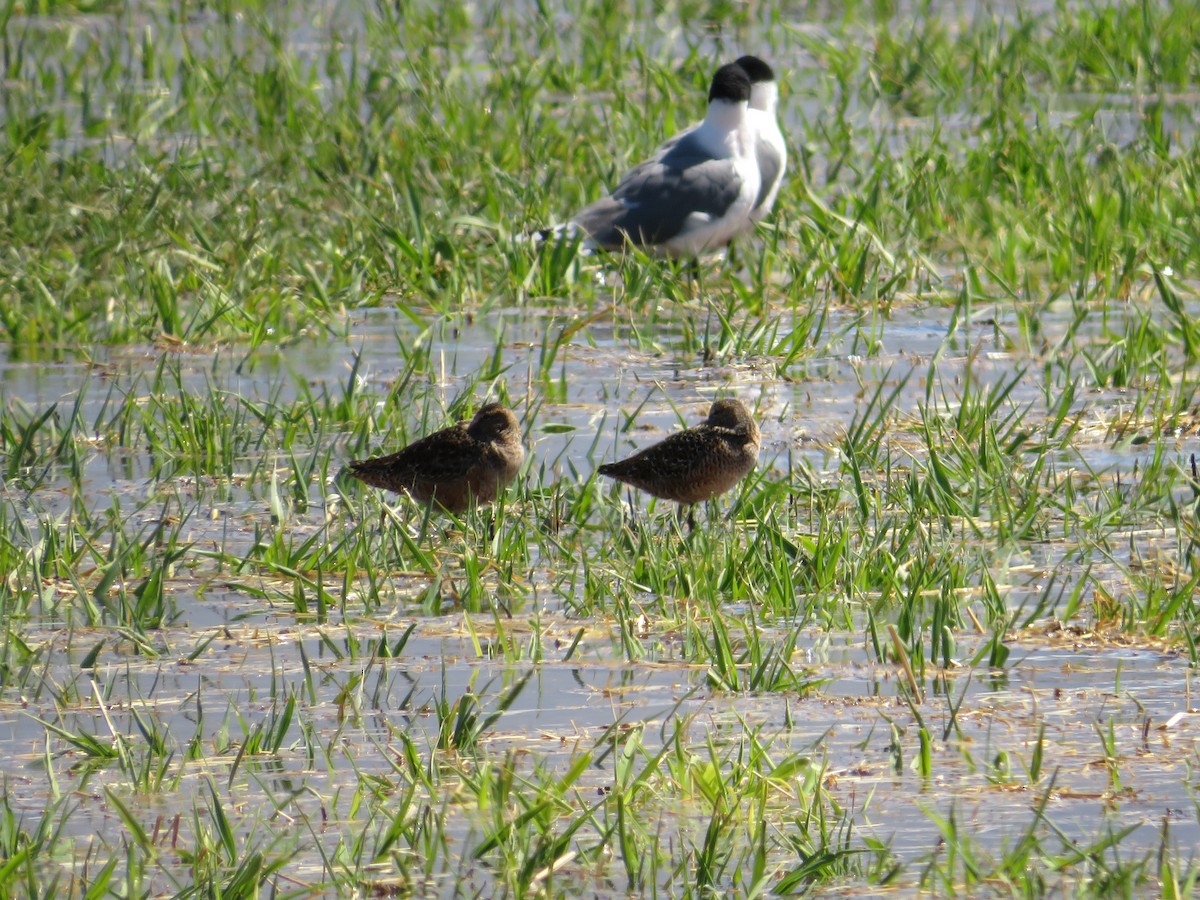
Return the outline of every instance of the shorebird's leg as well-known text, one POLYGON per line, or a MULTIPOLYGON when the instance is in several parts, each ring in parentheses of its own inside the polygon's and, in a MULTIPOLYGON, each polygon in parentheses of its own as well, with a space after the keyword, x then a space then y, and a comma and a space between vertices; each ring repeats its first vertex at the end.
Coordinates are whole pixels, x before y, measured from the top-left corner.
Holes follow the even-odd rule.
MULTIPOLYGON (((404 528, 404 521, 398 513, 395 507, 385 502, 381 502, 380 527, 382 533, 385 521, 390 518, 397 527, 404 528)), ((402 496, 400 503, 405 502, 402 496)))
POLYGON ((687 513, 686 519, 689 534, 693 533, 696 527, 695 508, 695 504, 679 504, 678 511, 681 518, 685 509, 687 513))
POLYGON ((432 499, 428 504, 423 504, 423 511, 420 528, 418 536, 418 540, 423 542, 427 534, 429 525, 432 520, 436 499, 432 499))

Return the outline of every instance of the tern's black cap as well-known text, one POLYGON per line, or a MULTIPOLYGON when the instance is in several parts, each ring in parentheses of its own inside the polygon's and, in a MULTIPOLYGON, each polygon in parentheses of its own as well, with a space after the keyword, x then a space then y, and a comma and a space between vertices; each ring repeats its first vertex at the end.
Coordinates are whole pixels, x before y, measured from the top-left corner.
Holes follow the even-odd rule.
POLYGON ((736 60, 735 64, 743 69, 749 77, 753 84, 775 81, 774 72, 769 65, 758 57, 747 55, 736 60))
POLYGON ((748 102, 751 94, 751 82, 750 77, 743 68, 736 64, 727 64, 720 67, 715 74, 712 81, 709 94, 709 101, 719 99, 731 102, 748 102))

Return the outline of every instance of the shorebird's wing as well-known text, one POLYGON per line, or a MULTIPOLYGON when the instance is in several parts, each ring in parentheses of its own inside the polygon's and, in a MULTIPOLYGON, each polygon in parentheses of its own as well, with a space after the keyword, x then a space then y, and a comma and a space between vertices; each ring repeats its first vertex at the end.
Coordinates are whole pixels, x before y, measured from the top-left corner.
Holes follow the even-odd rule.
POLYGON ((454 426, 421 439, 393 454, 350 463, 351 474, 370 485, 393 489, 396 484, 410 487, 418 481, 433 484, 458 480, 466 476, 481 460, 481 447, 461 426, 454 426))

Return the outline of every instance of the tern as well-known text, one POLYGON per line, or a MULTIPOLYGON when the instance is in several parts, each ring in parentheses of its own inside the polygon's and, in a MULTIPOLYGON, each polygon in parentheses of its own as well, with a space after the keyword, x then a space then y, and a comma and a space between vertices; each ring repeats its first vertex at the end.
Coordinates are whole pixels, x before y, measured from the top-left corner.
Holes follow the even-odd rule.
POLYGON ((619 250, 630 245, 661 255, 690 258, 718 250, 753 226, 751 215, 756 206, 766 201, 760 169, 757 118, 749 113, 753 82, 743 67, 733 63, 719 67, 710 84, 708 112, 702 122, 661 146, 655 154, 625 174, 610 195, 591 204, 575 215, 567 228, 582 231, 587 249, 619 250))

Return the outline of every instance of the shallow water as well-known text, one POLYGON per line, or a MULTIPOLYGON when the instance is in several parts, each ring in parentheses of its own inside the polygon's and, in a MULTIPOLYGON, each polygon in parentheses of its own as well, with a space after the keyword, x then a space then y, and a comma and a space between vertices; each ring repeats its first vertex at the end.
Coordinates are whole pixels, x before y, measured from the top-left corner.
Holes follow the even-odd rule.
MULTIPOLYGON (((596 628, 572 661, 556 662, 554 637, 566 644, 579 623, 550 616, 540 622, 549 651, 511 707, 487 733, 490 754, 508 747, 550 772, 564 772, 578 752, 602 748, 614 730, 639 733, 641 746, 653 753, 680 728, 701 745, 736 746, 751 732, 778 758, 795 752, 824 767, 823 781, 831 797, 855 811, 859 834, 886 842, 901 859, 925 859, 943 843, 932 816, 954 816, 964 834, 983 848, 995 848, 1030 826, 1031 810, 1045 802, 1041 817, 1069 841, 1087 842, 1132 825, 1121 851, 1130 855, 1155 849, 1169 820, 1171 845, 1180 850, 1200 842, 1192 801, 1179 787, 1197 761, 1198 715, 1187 706, 1192 679, 1185 659, 1173 654, 1134 648, 1095 648, 1082 653, 1066 639, 1013 642, 1016 663, 1002 672, 952 670, 925 685, 927 698, 915 706, 933 735, 933 776, 923 778, 896 739, 909 746, 918 722, 900 696, 896 670, 874 663, 859 636, 813 632, 803 642, 804 665, 827 681, 812 694, 725 695, 711 690, 701 667, 615 663, 596 628), (1028 774, 1040 733, 1045 742, 1038 780, 1028 774), (1110 734, 1113 757, 1101 741, 1110 734)), ((395 781, 399 734, 423 744, 437 736, 432 703, 472 693, 485 709, 530 668, 480 659, 456 618, 425 621, 397 662, 368 655, 379 629, 327 627, 321 640, 314 629, 267 615, 221 629, 210 650, 186 665, 179 656, 208 635, 195 627, 163 633, 175 653, 166 658, 125 661, 82 672, 60 657, 50 669, 60 692, 73 685, 81 699, 69 710, 43 696, 0 712, 0 742, 13 751, 7 794, 13 808, 34 816, 45 801, 39 717, 70 730, 105 735, 111 723, 121 732, 136 733, 133 711, 177 739, 221 743, 277 713, 283 696, 302 698, 305 723, 325 749, 314 765, 294 724, 280 753, 244 760, 243 769, 264 791, 241 791, 237 812, 242 821, 274 821, 282 833, 304 834, 303 822, 321 819, 328 853, 343 826, 357 820, 349 802, 363 776, 395 781)), ((91 790, 77 794, 67 832, 82 837, 104 828, 109 812, 99 788, 114 776, 111 765, 87 776, 91 790)), ((199 787, 208 771, 221 778, 231 760, 213 757, 184 766, 183 790, 152 802, 160 818, 188 812, 189 783, 199 787)), ((601 758, 589 765, 576 785, 585 792, 604 791, 614 777, 613 760, 601 758)), ((59 778, 69 781, 90 769, 80 753, 67 751, 53 762, 59 778)), ((320 871, 320 856, 308 840, 287 872, 320 871)), ((688 832, 698 811, 685 809, 670 829, 688 832)), ((466 838, 471 822, 452 816, 451 835, 466 838)), ((407 625, 403 619, 389 623, 392 638, 407 625)), ((209 595, 204 602, 219 609, 226 598, 209 595)), ((61 633, 43 637, 61 646, 61 633)))
MULTIPOLYGON (((551 573, 530 572, 531 582, 545 584, 531 631, 525 614, 510 625, 522 646, 538 646, 544 662, 509 664, 491 616, 471 616, 476 637, 465 634, 463 612, 432 618, 417 607, 428 580, 412 580, 410 602, 363 617, 333 612, 324 639, 287 604, 285 582, 243 575, 192 594, 184 581, 173 588, 171 626, 152 637, 157 653, 138 656, 109 631, 25 628, 24 641, 42 649, 41 691, 0 705, 0 745, 10 749, 9 805, 34 821, 47 802, 44 721, 107 741, 114 732, 136 736, 147 721, 178 745, 231 748, 179 767, 179 787, 136 801, 141 814, 165 829, 181 814, 204 801, 208 773, 222 784, 247 733, 279 716, 283 697, 296 696, 302 708, 277 752, 243 759, 236 808, 240 821, 269 823, 273 836, 298 842, 285 871, 299 880, 322 879, 322 857, 309 832, 319 820, 325 854, 365 824, 353 800, 365 777, 398 785, 399 735, 430 748, 439 733, 433 705, 475 695, 485 711, 528 670, 534 673, 509 710, 487 729, 484 743, 489 756, 512 754, 519 771, 566 772, 582 752, 594 754, 574 789, 598 797, 615 778, 609 736, 637 734, 644 752, 654 754, 681 730, 689 746, 734 749, 754 733, 777 759, 796 753, 823 769, 824 794, 852 814, 858 839, 879 839, 897 859, 913 864, 945 852, 935 817, 952 817, 982 852, 999 853, 1028 828, 1062 833, 1042 841, 1064 855, 1132 825, 1119 847, 1126 858, 1157 850, 1169 821, 1168 844, 1184 856, 1200 839, 1189 783, 1200 745, 1187 656, 1056 635, 1009 641, 1012 657, 1001 672, 969 667, 923 683, 927 698, 915 706, 933 736, 931 776, 922 777, 915 765, 917 718, 900 696, 900 673, 876 661, 860 633, 806 632, 797 662, 822 683, 808 694, 728 695, 712 691, 705 668, 681 664, 684 654, 669 636, 648 636, 649 660, 626 662, 609 624, 568 618, 551 573), (395 641, 414 620, 418 628, 396 662, 374 659, 371 641, 395 641), (109 643, 96 670, 78 668, 83 657, 102 638, 109 643), (1039 779, 1029 775, 1035 746, 1044 727, 1044 755, 1039 779), (570 661, 560 661, 581 627, 587 631, 570 661), (275 593, 273 602, 245 592, 255 584, 275 593), (1101 742, 1110 733, 1115 756, 1101 742)), ((764 465, 781 477, 789 453, 835 485, 841 477, 829 450, 855 409, 846 362, 802 386, 673 378, 662 362, 660 388, 621 374, 627 361, 588 347, 566 355, 571 391, 566 401, 540 407, 530 438, 534 458, 562 479, 677 427, 672 401, 686 420, 697 419, 715 387, 755 399, 764 418, 764 465), (623 409, 641 402, 653 394, 628 436, 617 429, 623 409), (610 372, 604 405, 582 379, 610 372), (575 433, 538 431, 549 423, 573 425, 575 433)), ((58 744, 52 764, 59 784, 78 785, 64 832, 82 854, 113 815, 102 786, 125 792, 118 767, 90 765, 80 751, 58 744)), ((252 547, 252 525, 268 518, 261 490, 236 489, 211 504, 220 516, 190 520, 187 540, 238 555, 252 547)), ((128 505, 154 487, 145 462, 97 453, 89 461, 85 502, 105 505, 110 494, 128 505)), ((1049 545, 1043 558, 1009 560, 1010 604, 1036 597, 1050 572, 1061 579, 1060 598, 1083 572, 1049 545)), ((324 347, 295 347, 288 362, 318 383, 321 359, 331 386, 345 380, 345 361, 324 347)), ((699 840, 707 820, 701 809, 687 806, 652 826, 682 840, 699 840)), ((477 822, 450 810, 447 839, 471 848, 481 840, 477 822)), ((472 366, 491 344, 466 329, 453 353, 458 365, 472 366)), ((271 393, 278 366, 261 366, 256 377, 235 379, 246 396, 271 393)), ((58 398, 70 375, 66 371, 33 376, 45 398, 58 398)), ((68 504, 52 483, 34 493, 32 504, 52 513, 68 504)), ((324 515, 320 501, 290 526, 297 535, 321 529, 324 515)), ((383 392, 393 370, 384 364, 366 372, 367 390, 383 392)), ((1104 452, 1106 470, 1132 470, 1138 455, 1104 452)), ((352 344, 366 352, 395 338, 356 334, 352 344)), ((958 657, 969 659, 982 639, 959 636, 958 657)), ((928 325, 914 325, 905 344, 930 333, 928 325)), ((160 873, 152 884, 157 892, 171 889, 160 873)), ((1147 554, 1157 536, 1137 538, 1147 554)), ((565 883, 586 873, 568 866, 565 883)))

